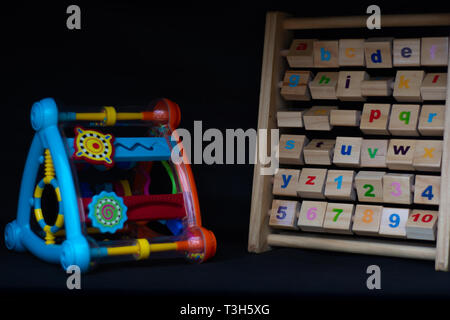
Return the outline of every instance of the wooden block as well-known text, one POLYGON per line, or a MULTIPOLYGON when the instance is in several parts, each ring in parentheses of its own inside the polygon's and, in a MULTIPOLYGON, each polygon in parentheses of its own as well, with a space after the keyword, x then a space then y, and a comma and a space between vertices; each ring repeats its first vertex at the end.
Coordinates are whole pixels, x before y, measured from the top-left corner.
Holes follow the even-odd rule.
POLYGON ((428 136, 443 136, 444 131, 445 109, 445 105, 423 105, 420 113, 418 129, 421 135, 428 136))
POLYGON ((336 203, 328 203, 325 215, 324 222, 323 226, 326 232, 341 234, 352 234, 351 228, 352 226, 352 219, 354 211, 354 204, 336 203))
POLYGON ((306 164, 321 165, 332 165, 332 160, 335 144, 336 141, 331 139, 312 139, 309 144, 305 146, 304 151, 304 160, 306 164))
POLYGON ((388 140, 377 140, 363 139, 361 150, 361 167, 382 168, 386 168, 386 159, 388 144, 388 140))
POLYGON ((278 112, 277 113, 277 126, 281 128, 282 127, 303 128, 303 111, 280 111, 278 112))
POLYGON ((327 202, 313 201, 303 201, 302 203, 300 212, 298 220, 298 226, 302 231, 323 232, 323 223, 327 206, 327 202))
POLYGON ((291 230, 297 230, 297 217, 299 210, 299 202, 295 201, 281 200, 274 199, 272 203, 272 207, 269 222, 269 226, 276 228, 286 229, 291 230))
POLYGON ((340 66, 365 66, 364 51, 364 47, 365 39, 339 39, 339 57, 338 61, 340 66))
POLYGON ((361 88, 361 84, 363 80, 369 79, 369 75, 364 71, 340 71, 338 78, 337 91, 336 95, 339 100, 344 101, 365 101, 365 97, 362 96, 361 88))
POLYGON ((405 136, 420 136, 417 128, 418 124, 420 105, 407 105, 393 104, 392 106, 390 119, 389 122, 389 130, 392 135, 405 136))
POLYGON ((382 214, 379 234, 382 236, 404 238, 406 238, 406 223, 407 223, 410 211, 409 209, 391 208, 383 208, 382 214))
POLYGON ((359 171, 355 178, 355 184, 358 197, 358 201, 363 202, 383 202, 383 177, 385 174, 385 172, 373 171, 359 171))
POLYGON ((303 118, 304 125, 306 130, 321 131, 329 131, 333 128, 330 124, 330 111, 338 108, 334 106, 314 106, 308 110, 304 113, 303 118))
POLYGON ((391 96, 392 94, 393 82, 393 78, 386 78, 382 79, 375 79, 363 80, 361 83, 361 92, 362 96, 366 97, 369 96, 391 96))
POLYGON ((281 164, 295 164, 300 165, 304 164, 303 154, 303 150, 304 146, 308 141, 305 135, 284 135, 286 134, 280 136, 279 151, 279 160, 281 164))
POLYGON ((439 140, 417 140, 414 154, 413 165, 415 170, 430 171, 437 171, 437 172, 441 170, 441 162, 443 150, 443 141, 439 140))
POLYGON ((325 184, 327 173, 327 169, 311 168, 303 168, 299 179, 297 191, 298 196, 302 198, 325 199, 324 192, 325 184))
POLYGON ((448 62, 448 37, 429 37, 425 38, 422 38, 421 45, 421 66, 447 66, 448 62))
POLYGON ((361 112, 358 110, 331 110, 330 115, 330 124, 333 126, 344 126, 355 127, 359 126, 360 122, 361 112))
POLYGON ((283 81, 281 90, 281 94, 285 100, 292 100, 307 101, 311 99, 310 93, 308 88, 308 84, 311 79, 311 71, 294 71, 290 70, 286 72, 283 81))
POLYGON ((339 45, 337 40, 333 40, 329 41, 314 41, 314 66, 320 68, 335 68, 339 67, 338 58, 339 49, 338 48, 339 45))
POLYGON ((365 134, 387 135, 389 134, 388 127, 388 123, 390 115, 391 109, 391 104, 378 104, 366 103, 363 107, 360 128, 365 134))
POLYGON ((274 175, 273 194, 276 195, 297 197, 297 192, 298 182, 301 170, 289 169, 278 169, 278 172, 274 175))
POLYGON ((355 173, 353 170, 328 170, 326 182, 325 193, 326 198, 330 199, 341 200, 355 200, 355 194, 353 186, 353 180, 355 173))
POLYGON ((360 167, 360 158, 362 142, 363 139, 358 137, 337 137, 336 142, 335 150, 333 158, 333 163, 339 166, 360 167))
POLYGON ((387 167, 392 170, 414 170, 413 164, 416 142, 416 140, 391 139, 389 143, 387 155, 386 160, 387 167))
POLYGON ((384 41, 377 41, 377 39, 368 39, 365 43, 365 59, 367 68, 392 68, 392 41, 388 40, 384 41))
POLYGON ((415 66, 420 66, 420 51, 421 43, 420 38, 412 38, 410 39, 394 39, 393 44, 393 65, 396 66, 406 67, 415 66))
POLYGON ((412 203, 412 188, 414 175, 410 174, 404 174, 388 173, 383 176, 383 202, 387 203, 410 204, 412 203))
POLYGON ((421 204, 436 205, 440 205, 440 197, 441 177, 439 176, 420 175, 416 175, 415 179, 414 194, 414 203, 421 204))
POLYGON ((383 208, 382 206, 368 205, 363 205, 357 204, 356 207, 353 221, 353 225, 352 229, 355 234, 360 235, 367 235, 371 236, 374 235, 378 235, 380 226, 382 212, 383 208))
POLYGON ((304 68, 314 67, 313 48, 314 39, 297 39, 292 42, 290 47, 289 52, 287 56, 287 60, 291 68, 304 68))
POLYGON ((446 100, 447 86, 447 73, 428 73, 425 77, 421 85, 421 95, 423 100, 446 100))
POLYGON ((394 86, 393 95, 396 100, 402 102, 421 102, 422 100, 420 88, 423 80, 425 76, 425 72, 422 70, 416 70, 412 71, 400 70, 402 71, 397 71, 394 86))
POLYGON ((406 226, 406 235, 408 239, 428 240, 432 241, 436 240, 436 235, 437 223, 439 212, 437 211, 424 210, 414 209, 409 216, 406 226))
POLYGON ((309 85, 311 95, 313 99, 337 100, 336 93, 338 78, 338 72, 318 72, 314 78, 314 79, 309 85))

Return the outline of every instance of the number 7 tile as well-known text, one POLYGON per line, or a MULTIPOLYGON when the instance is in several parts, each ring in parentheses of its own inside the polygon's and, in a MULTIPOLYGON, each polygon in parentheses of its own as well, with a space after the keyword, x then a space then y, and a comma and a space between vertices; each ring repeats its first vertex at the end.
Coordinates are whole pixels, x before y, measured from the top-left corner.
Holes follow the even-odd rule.
POLYGON ((351 228, 352 224, 352 218, 354 211, 354 204, 336 203, 328 203, 327 208, 325 215, 323 227, 324 227, 325 231, 332 233, 347 234, 352 234, 351 228))

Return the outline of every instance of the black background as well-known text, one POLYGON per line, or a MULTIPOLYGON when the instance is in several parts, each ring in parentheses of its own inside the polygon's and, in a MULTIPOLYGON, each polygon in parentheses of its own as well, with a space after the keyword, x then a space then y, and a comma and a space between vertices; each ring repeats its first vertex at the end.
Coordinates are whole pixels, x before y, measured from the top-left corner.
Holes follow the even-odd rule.
MULTIPOLYGON (((56 4, 15 2, 14 6, 1 6, 0 71, 2 79, 1 96, 1 180, 2 196, 0 222, 1 228, 15 217, 20 180, 26 156, 33 134, 29 121, 29 111, 33 102, 45 97, 54 97, 68 106, 142 105, 157 97, 168 97, 181 106, 182 120, 180 127, 192 129, 194 120, 203 120, 203 129, 218 128, 223 132, 227 128, 256 128, 264 33, 265 13, 271 10, 285 11, 297 16, 364 15, 368 4, 379 4, 383 13, 414 13, 447 11, 445 3, 433 2, 433 6, 408 2, 383 3, 299 1, 293 2, 211 2, 179 5, 174 2, 146 4, 123 2, 102 3, 64 2, 56 4), (79 4, 82 13, 81 30, 67 30, 66 24, 68 4, 79 4)), ((46 264, 31 255, 8 252, 2 243, 0 251, 0 289, 8 298, 25 294, 70 295, 74 296, 100 294, 150 295, 162 301, 175 296, 179 304, 194 300, 198 303, 207 296, 222 304, 230 301, 278 303, 284 299, 367 298, 407 298, 428 299, 447 298, 450 294, 450 274, 435 271, 433 262, 279 248, 261 255, 249 254, 246 249, 247 243, 253 169, 252 165, 193 165, 205 225, 216 233, 219 251, 214 259, 202 265, 190 265, 182 261, 153 261, 103 266, 83 277, 81 293, 68 292, 65 285, 66 275, 59 265, 46 264), (366 267, 373 263, 382 268, 382 290, 372 292, 366 288, 366 267)))

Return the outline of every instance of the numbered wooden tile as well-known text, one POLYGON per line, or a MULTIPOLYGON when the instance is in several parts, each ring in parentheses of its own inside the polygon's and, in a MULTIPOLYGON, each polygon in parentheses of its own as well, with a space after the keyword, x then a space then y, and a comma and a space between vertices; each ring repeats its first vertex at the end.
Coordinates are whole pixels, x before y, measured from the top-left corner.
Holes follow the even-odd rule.
POLYGON ((410 209, 390 208, 383 208, 382 214, 379 234, 383 236, 391 237, 406 238, 406 224, 408 220, 410 209))
POLYGON ((414 175, 410 174, 404 174, 388 173, 383 176, 383 202, 387 203, 408 204, 412 204, 412 189, 413 185, 414 175))
POLYGON ((325 194, 326 198, 336 200, 355 200, 355 192, 353 187, 353 183, 355 172, 352 170, 328 170, 325 189, 325 194))
POLYGON ((314 79, 309 85, 311 95, 313 99, 337 100, 336 93, 338 78, 338 72, 318 72, 314 78, 314 79))
POLYGON ((360 127, 361 131, 367 134, 385 135, 389 135, 388 127, 388 123, 390 115, 391 109, 391 104, 379 104, 365 103, 363 109, 360 127))
POLYGON ((298 182, 300 175, 301 170, 289 169, 278 169, 278 172, 274 175, 273 194, 276 195, 297 197, 297 192, 298 182))
POLYGON ((338 108, 334 106, 314 106, 306 111, 303 117, 304 125, 306 130, 319 131, 329 131, 333 128, 330 124, 330 111, 338 108))
POLYGON ((394 39, 393 44, 393 65, 403 67, 420 66, 420 56, 421 38, 413 38, 411 39, 394 39))
POLYGON ((339 66, 365 66, 364 51, 364 47, 365 39, 339 39, 339 66))
POLYGON ((393 84, 394 78, 384 77, 386 78, 381 78, 377 79, 377 78, 366 80, 361 81, 361 92, 364 97, 370 96, 371 97, 386 97, 392 95, 393 84))
POLYGON ((367 139, 363 139, 361 150, 361 167, 382 168, 386 168, 386 158, 388 146, 388 140, 367 139))
POLYGON ((389 130, 392 135, 405 136, 419 136, 418 127, 419 111, 420 105, 392 104, 391 115, 389 123, 389 130))
POLYGON ((359 171, 355 178, 355 184, 357 192, 358 197, 358 201, 363 202, 383 202, 383 177, 385 174, 385 172, 373 171, 359 171))
POLYGON ((437 223, 439 212, 437 211, 423 210, 414 209, 409 216, 406 226, 406 235, 408 239, 428 240, 432 241, 436 240, 436 235, 437 223))
POLYGON ((326 232, 342 234, 352 234, 351 228, 352 226, 352 219, 354 211, 354 204, 336 203, 328 203, 323 226, 326 232))
POLYGON ((365 97, 363 97, 361 89, 361 84, 363 80, 369 79, 369 75, 364 71, 340 71, 338 77, 337 92, 336 94, 338 99, 342 101, 365 101, 365 97))
POLYGON ((331 126, 340 126, 353 127, 357 127, 360 125, 361 111, 357 110, 331 110, 330 115, 330 122, 331 126))
POLYGON ((366 235, 371 236, 378 235, 379 233, 382 212, 383 208, 382 206, 368 205, 362 205, 358 204, 357 203, 353 220, 353 225, 352 229, 355 234, 360 235, 366 235))
POLYGON ((416 144, 416 140, 396 139, 391 139, 389 143, 387 155, 386 160, 387 167, 392 170, 414 170, 413 162, 416 144))
POLYGON ((448 37, 429 37, 425 38, 422 38, 421 45, 421 66, 447 66, 448 62, 448 37))
POLYGON ((313 201, 303 201, 302 203, 300 212, 298 220, 298 226, 302 231, 323 232, 323 225, 327 204, 327 202, 313 201))
POLYGON ((299 210, 299 202, 295 201, 281 200, 274 199, 272 203, 271 216, 270 214, 269 224, 271 227, 292 230, 297 230, 297 218, 299 210))
POLYGON ((422 82, 425 76, 425 72, 422 70, 400 70, 402 71, 397 71, 394 86, 393 95, 396 100, 402 102, 422 102, 421 91, 420 92, 422 82))
POLYGON ((286 57, 290 67, 293 68, 309 68, 314 66, 313 50, 313 46, 314 40, 312 39, 295 39, 291 44, 288 55, 286 57))
POLYGON ((308 84, 311 78, 311 71, 287 71, 284 77, 281 90, 281 94, 285 100, 294 100, 307 101, 311 99, 310 93, 308 88, 308 84))
POLYGON ((277 112, 277 126, 281 128, 284 127, 299 128, 303 128, 303 111, 281 111, 277 112))
POLYGON ((439 140, 417 140, 414 155, 413 165, 415 170, 430 171, 441 171, 441 164, 443 148, 443 141, 439 140))
POLYGON ((279 148, 279 160, 281 164, 295 164, 300 165, 304 164, 303 154, 303 150, 304 146, 308 141, 305 135, 281 135, 280 139, 279 148))
POLYGON ((339 45, 337 40, 333 40, 329 41, 314 41, 314 66, 320 68, 335 68, 339 67, 338 58, 339 51, 337 46, 339 45))
POLYGON ((421 88, 421 94, 423 100, 446 100, 447 86, 447 73, 428 73, 425 77, 422 83, 421 88))
POLYGON ((419 121, 418 129, 421 135, 426 136, 443 136, 444 129, 445 111, 445 105, 423 105, 421 111, 419 121))
POLYGON ((300 197, 304 198, 323 199, 325 198, 324 193, 325 184, 327 173, 327 169, 309 168, 303 168, 300 176, 298 186, 297 193, 300 197))
POLYGON ((441 176, 416 175, 415 179, 414 194, 414 203, 420 204, 437 205, 441 204, 440 203, 441 176))
POLYGON ((336 143, 335 150, 333 158, 333 163, 339 166, 360 167, 360 162, 361 148, 363 139, 358 137, 336 137, 336 143))
POLYGON ((337 141, 330 139, 314 139, 309 142, 309 144, 305 146, 304 151, 304 160, 306 164, 321 165, 332 165, 332 159, 334 151, 335 143, 337 141))
POLYGON ((365 43, 365 56, 366 64, 367 68, 392 68, 392 40, 376 39, 368 39, 365 43))

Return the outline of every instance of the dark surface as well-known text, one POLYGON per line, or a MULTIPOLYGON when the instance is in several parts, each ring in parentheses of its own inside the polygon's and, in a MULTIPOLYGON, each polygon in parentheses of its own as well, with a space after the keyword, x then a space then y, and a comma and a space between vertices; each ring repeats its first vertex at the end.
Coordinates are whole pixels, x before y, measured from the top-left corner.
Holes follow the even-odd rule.
MULTIPOLYGON (((145 7, 125 3, 80 5, 82 10, 82 31, 68 31, 65 26, 67 4, 50 5, 38 4, 3 8, 0 28, 2 43, 0 64, 3 81, 2 112, 9 118, 2 117, 2 211, 0 217, 1 228, 14 218, 21 175, 33 133, 29 121, 29 110, 34 101, 51 95, 68 105, 141 105, 156 97, 167 97, 177 102, 182 108, 182 128, 192 129, 194 120, 202 120, 204 128, 256 128, 264 32, 265 12, 273 9, 283 10, 299 16, 303 14, 315 16, 365 14, 366 4, 340 6, 336 4, 310 3, 309 7, 291 4, 262 2, 254 7, 223 7, 211 5, 199 7, 145 7)), ((105 265, 82 277, 83 294, 124 292, 130 294, 173 295, 180 298, 189 296, 241 298, 248 302, 253 297, 259 297, 267 303, 283 297, 292 298, 340 297, 419 298, 447 298, 450 294, 450 273, 435 272, 433 262, 280 248, 260 255, 250 254, 246 251, 247 241, 253 168, 249 165, 193 165, 203 214, 204 225, 215 232, 218 242, 217 256, 204 265, 190 265, 181 260, 105 265), (366 267, 373 264, 380 265, 382 272, 382 291, 369 291, 366 286, 366 267)), ((46 264, 31 255, 8 252, 2 243, 0 251, 0 291, 8 297, 25 294, 74 294, 66 289, 66 275, 59 265, 46 264)), ((445 5, 425 8, 398 3, 382 6, 382 13, 434 12, 443 10, 445 5)))

